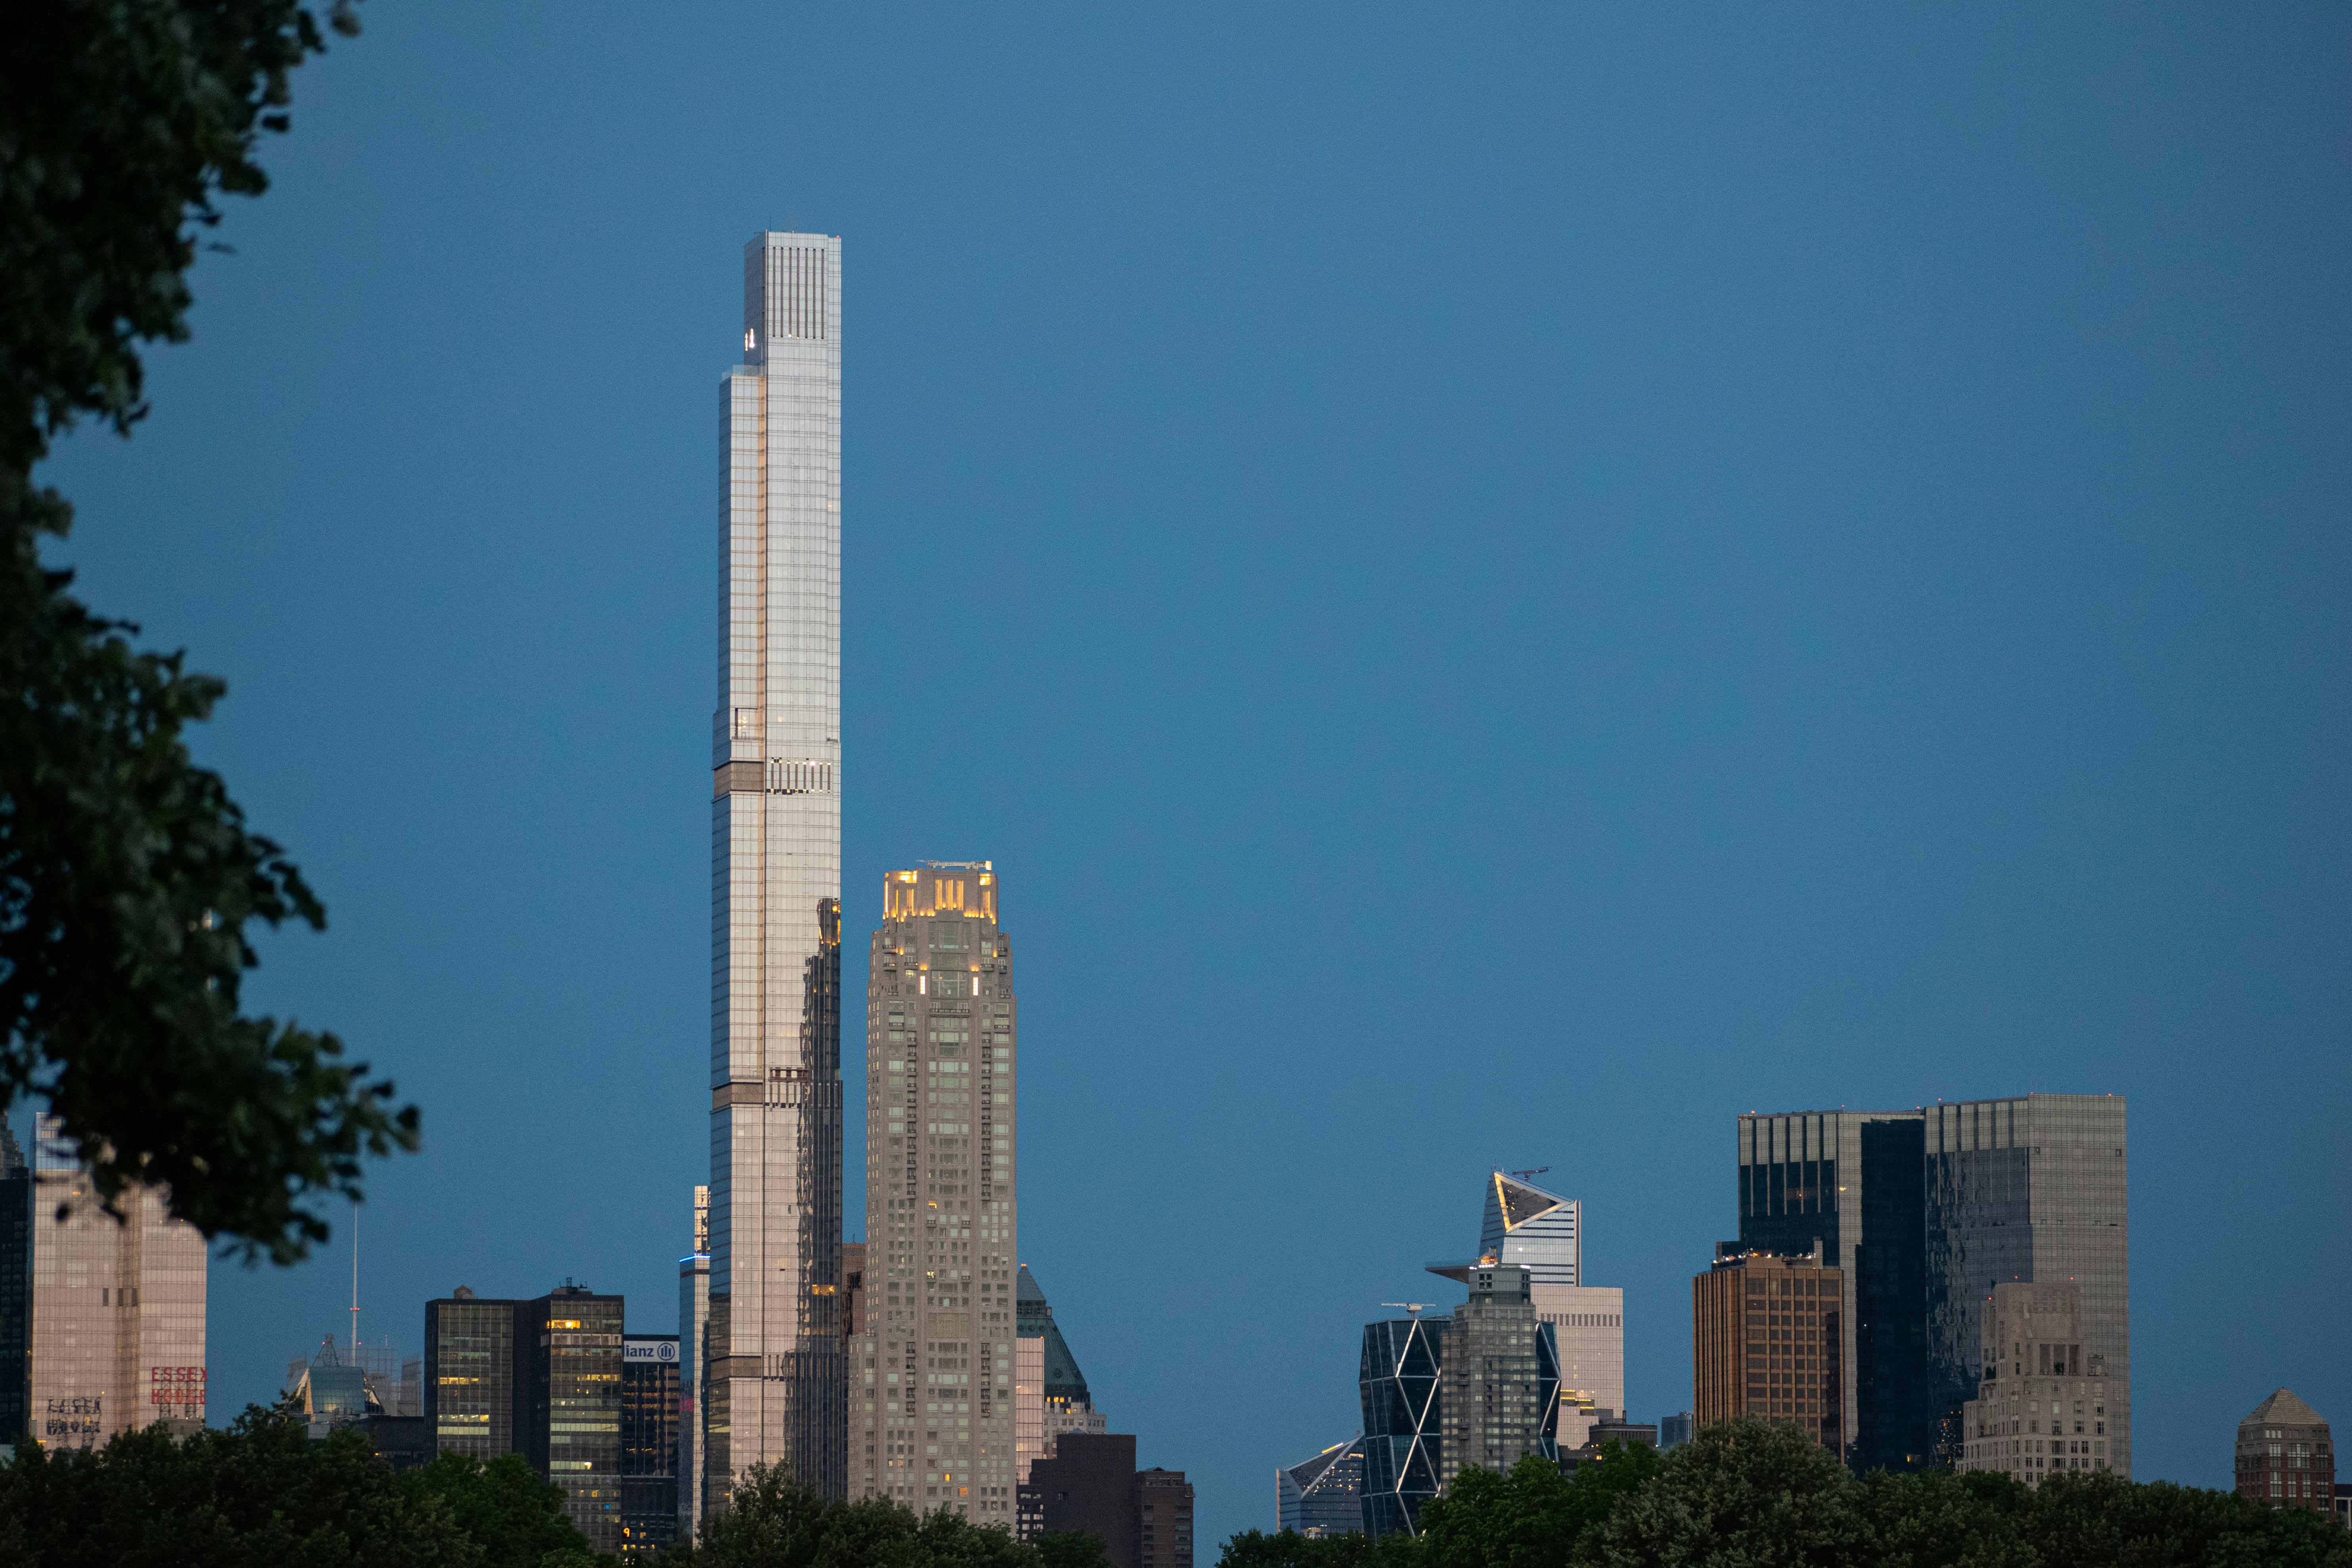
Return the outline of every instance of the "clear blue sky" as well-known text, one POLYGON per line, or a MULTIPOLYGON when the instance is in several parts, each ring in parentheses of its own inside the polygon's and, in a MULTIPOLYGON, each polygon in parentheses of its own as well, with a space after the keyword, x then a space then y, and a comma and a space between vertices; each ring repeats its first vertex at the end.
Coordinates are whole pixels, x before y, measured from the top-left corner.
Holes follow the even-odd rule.
MULTIPOLYGON (((845 888, 856 989, 885 868, 928 857, 997 862, 1024 998, 1023 1246, 1115 1426, 1200 1485, 1203 1546, 1271 1518, 1270 1471, 1354 1430, 1359 1326, 1472 1241, 1487 1164, 1538 1165, 1589 1205, 1591 1277, 1628 1290, 1631 1403, 1646 1418, 1688 1401, 1687 1279, 1730 1234, 1735 1113, 2065 1089, 2130 1097, 2140 1474, 2226 1485, 2233 1423, 2279 1384, 2352 1423, 2347 1119, 2352 1101, 2352 15, 2340 6, 1259 7, 495 7, 370 0, 364 36, 302 70, 268 197, 240 203, 195 278, 194 342, 152 359, 156 414, 131 443, 81 436, 49 468, 82 505, 69 548, 92 598, 233 683, 202 750, 325 892, 331 931, 271 942, 256 1000, 341 1032, 424 1104, 427 1152, 382 1171, 368 1211, 367 1312, 414 1353, 430 1294, 541 1292, 568 1275, 628 1295, 635 1327, 669 1331, 690 1185, 707 1171, 709 715, 713 700, 717 380, 738 353, 740 244, 763 226, 845 237, 845 888)), ((211 1356, 221 1415, 273 1392, 286 1359, 344 1321, 341 1239, 308 1269, 214 1272, 211 1356)))

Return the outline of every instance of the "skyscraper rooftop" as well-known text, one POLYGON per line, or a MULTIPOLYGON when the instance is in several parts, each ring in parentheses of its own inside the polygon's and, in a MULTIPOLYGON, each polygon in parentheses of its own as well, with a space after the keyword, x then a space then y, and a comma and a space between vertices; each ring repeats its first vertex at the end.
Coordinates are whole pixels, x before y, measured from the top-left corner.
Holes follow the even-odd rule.
POLYGON ((1026 1265, 1019 1268, 1016 1290, 1016 1332, 1022 1337, 1044 1339, 1044 1396, 1047 1401, 1061 1400, 1071 1405, 1092 1405, 1087 1382, 1054 1319, 1049 1302, 1026 1265))

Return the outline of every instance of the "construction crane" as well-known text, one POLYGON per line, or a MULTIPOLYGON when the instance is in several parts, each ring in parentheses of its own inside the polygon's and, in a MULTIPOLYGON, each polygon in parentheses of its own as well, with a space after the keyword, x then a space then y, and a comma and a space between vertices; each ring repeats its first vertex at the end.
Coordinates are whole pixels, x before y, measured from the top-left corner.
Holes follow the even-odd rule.
POLYGON ((1537 1174, 1546 1173, 1552 1168, 1549 1167, 1541 1167, 1526 1170, 1515 1170, 1507 1173, 1513 1176, 1524 1179, 1532 1177, 1537 1174))

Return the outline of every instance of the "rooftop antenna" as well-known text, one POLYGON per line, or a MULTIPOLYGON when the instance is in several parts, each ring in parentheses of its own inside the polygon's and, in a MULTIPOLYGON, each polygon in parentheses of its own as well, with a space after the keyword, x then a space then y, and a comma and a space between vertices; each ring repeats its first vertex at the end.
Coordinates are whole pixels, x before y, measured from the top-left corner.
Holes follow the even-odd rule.
POLYGON ((353 1199, 352 1208, 352 1302, 351 1310, 352 1363, 358 1365, 360 1346, 359 1331, 359 1212, 357 1200, 353 1199))

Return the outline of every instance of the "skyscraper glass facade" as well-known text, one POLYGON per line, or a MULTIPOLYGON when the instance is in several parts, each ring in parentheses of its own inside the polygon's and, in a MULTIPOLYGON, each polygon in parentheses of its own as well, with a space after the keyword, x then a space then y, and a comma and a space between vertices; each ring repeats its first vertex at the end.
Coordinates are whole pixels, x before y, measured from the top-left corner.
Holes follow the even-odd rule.
POLYGON ((721 383, 718 702, 713 723, 713 952, 710 1315, 701 1458, 713 1500, 754 1462, 787 1463, 801 1479, 837 1497, 845 1490, 846 1366, 838 1322, 842 1105, 837 1055, 837 931, 827 959, 826 910, 838 911, 840 845, 839 605, 841 248, 838 237, 764 232, 745 246, 743 357, 721 383), (828 994, 836 1004, 831 1023, 817 1016, 828 994), (817 981, 828 963, 835 981, 830 994, 817 981))
POLYGON ((679 1520, 680 1346, 679 1336, 624 1335, 620 1415, 620 1546, 624 1554, 652 1552, 677 1539, 679 1520))
POLYGON ((620 1550, 621 1428, 624 1299, 567 1285, 524 1305, 518 1321, 519 1362, 528 1359, 529 1420, 523 1451, 543 1476, 566 1490, 565 1512, 600 1554, 620 1550))
POLYGON ((1276 1469, 1276 1531, 1288 1530, 1316 1539, 1362 1531, 1363 1440, 1360 1437, 1330 1447, 1303 1462, 1276 1469))
POLYGON ((1364 1430, 1361 1514, 1363 1532, 1371 1536, 1417 1533, 1421 1508, 1440 1490, 1444 1405, 1442 1384, 1447 1320, 1413 1317, 1366 1324, 1360 1364, 1360 1393, 1364 1430))
POLYGON ((452 1296, 425 1303, 425 1415, 436 1453, 453 1452, 485 1459, 521 1448, 517 1421, 516 1300, 482 1299, 462 1285, 452 1296))
POLYGON ((1941 1104, 1926 1110, 1926 1327, 1928 1388, 1937 1419, 1937 1453, 1945 1464, 1960 1456, 1960 1405, 1976 1395, 1980 1376, 1983 1310, 1996 1286, 2006 1281, 2080 1283, 2082 1339, 2104 1357, 2108 1468, 2128 1479, 2131 1472, 2129 1293, 2125 1100, 2120 1096, 2031 1095, 2015 1099, 1941 1104))
POLYGON ((1738 1206, 1741 1250, 1802 1255, 1817 1239, 1845 1277, 1848 1459, 1857 1468, 1914 1468, 1957 1459, 1963 1403, 1977 1391, 1982 1303, 2001 1281, 2077 1279, 2084 1286, 2085 1336, 2106 1346, 2111 1468, 2129 1476, 2128 1242, 2123 1099, 2112 1096, 2034 1095, 1904 1110, 1741 1116, 1738 1125, 1738 1206))
POLYGON ((101 1447, 111 1436, 162 1422, 177 1436, 199 1431, 206 1420, 208 1377, 205 1363, 206 1247, 200 1232, 169 1215, 161 1193, 135 1186, 117 1197, 121 1221, 105 1213, 76 1147, 52 1117, 37 1118, 31 1222, 29 1416, 35 1436, 48 1447, 101 1447))
POLYGON ((1920 1261, 1923 1252, 1920 1138, 1921 1112, 1915 1109, 1740 1116, 1738 1122, 1738 1252, 1808 1257, 1816 1242, 1843 1281, 1839 1360, 1849 1372, 1840 1445, 1856 1468, 1913 1469, 1927 1462, 1933 1426, 1924 1374, 1920 1261))
POLYGON ((1539 1189, 1523 1179, 1497 1171, 1491 1173, 1485 1196, 1480 1257, 1528 1268, 1536 1284, 1573 1287, 1581 1284, 1581 1204, 1539 1189))
POLYGON ((1009 936, 999 924, 999 880, 989 862, 933 862, 886 877, 883 923, 870 942, 867 1016, 867 1247, 865 1272, 866 1331, 859 1338, 851 1436, 855 1491, 895 1498, 924 1512, 944 1508, 979 1523, 1014 1526, 1018 1520, 1016 1433, 1013 1391, 1017 1265, 1016 1134, 1017 1005, 1012 983, 1009 936))

